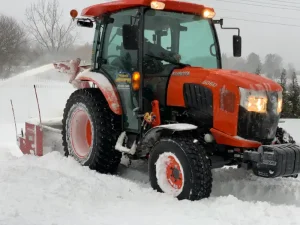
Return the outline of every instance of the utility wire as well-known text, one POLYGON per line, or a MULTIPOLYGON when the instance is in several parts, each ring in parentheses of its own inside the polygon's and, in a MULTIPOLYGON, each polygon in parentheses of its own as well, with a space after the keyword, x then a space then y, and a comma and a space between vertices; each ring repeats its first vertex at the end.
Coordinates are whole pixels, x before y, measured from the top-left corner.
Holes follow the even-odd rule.
MULTIPOLYGON (((236 20, 251 22, 260 23, 276 25, 288 26, 295 27, 300 27, 300 25, 284 23, 271 22, 258 20, 245 19, 241 18, 231 17, 230 16, 228 17, 226 16, 222 18, 224 18, 236 20)), ((265 16, 269 16, 279 18, 291 19, 296 20, 300 19, 300 18, 285 17, 281 16, 267 14, 251 12, 240 11, 236 10, 228 9, 219 8, 219 10, 229 11, 243 13, 258 15, 265 16)), ((224 2, 233 2, 239 4, 247 4, 245 3, 240 3, 228 0, 221 0, 224 2)), ((270 7, 268 6, 263 6, 266 7, 270 7)), ((217 1, 219 0, 215 0, 217 1)), ((250 5, 252 5, 251 3, 250 5)), ((217 7, 216 9, 218 9, 217 7)))
MULTIPOLYGON (((295 8, 285 8, 272 6, 264 5, 249 3, 243 2, 239 2, 227 0, 222 0, 222 2, 227 2, 232 3, 245 5, 256 6, 260 6, 268 8, 281 9, 291 10, 296 11, 300 11, 299 8, 293 7, 295 8)), ((215 0, 219 2, 221 1, 217 0, 215 0)))
POLYGON ((279 18, 290 19, 296 20, 300 20, 300 18, 290 17, 279 16, 275 15, 260 13, 249 12, 236 10, 229 9, 219 8, 214 8, 216 9, 230 12, 234 12, 243 13, 256 15, 267 16, 279 18))
POLYGON ((224 16, 226 17, 221 17, 224 18, 238 20, 252 22, 262 23, 269 24, 278 25, 289 26, 296 27, 300 27, 300 25, 287 24, 281 23, 275 23, 264 21, 255 20, 251 20, 239 18, 230 17, 224 16))
MULTIPOLYGON (((297 8, 299 9, 300 7, 298 6, 289 5, 283 4, 278 4, 270 2, 265 2, 254 0, 250 0, 244 1, 246 0, 239 0, 243 3, 244 2, 251 2, 257 4, 257 3, 259 4, 263 4, 267 7, 269 7, 269 5, 279 6, 282 7, 282 6, 285 7, 297 8)), ((294 2, 293 4, 295 4, 294 2)))
POLYGON ((300 2, 298 1, 294 2, 288 1, 276 0, 272 0, 272 2, 278 2, 283 3, 296 4, 300 4, 300 2))

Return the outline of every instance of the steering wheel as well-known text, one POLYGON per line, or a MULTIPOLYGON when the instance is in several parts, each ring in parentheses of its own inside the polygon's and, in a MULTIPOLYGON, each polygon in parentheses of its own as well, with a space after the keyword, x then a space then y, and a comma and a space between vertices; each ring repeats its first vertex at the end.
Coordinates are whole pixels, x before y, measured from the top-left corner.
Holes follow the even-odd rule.
POLYGON ((110 58, 115 57, 116 58, 121 56, 118 55, 109 55, 108 57, 107 55, 107 60, 110 58))
POLYGON ((117 59, 121 57, 118 55, 111 55, 107 56, 107 59, 105 60, 109 61, 109 58, 115 58, 115 59, 111 61, 110 65, 116 65, 114 66, 118 67, 118 62, 117 64, 118 60, 117 59))

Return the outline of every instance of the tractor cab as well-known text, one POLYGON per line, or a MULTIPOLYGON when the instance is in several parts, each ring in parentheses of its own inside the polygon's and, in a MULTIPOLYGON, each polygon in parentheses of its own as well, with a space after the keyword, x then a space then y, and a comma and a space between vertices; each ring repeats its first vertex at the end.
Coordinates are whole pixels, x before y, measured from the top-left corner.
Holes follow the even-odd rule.
MULTIPOLYGON (((212 20, 215 14, 214 9, 190 3, 167 1, 140 1, 134 6, 124 1, 121 10, 114 10, 114 4, 109 3, 84 9, 82 15, 94 19, 77 19, 78 26, 91 27, 96 24, 92 60, 92 71, 102 73, 115 84, 121 99, 123 114, 123 125, 126 131, 141 133, 141 117, 146 113, 152 111, 153 100, 157 101, 163 118, 170 119, 169 111, 164 109, 167 105, 168 85, 171 75, 175 70, 189 67, 194 68, 221 69, 221 54, 215 26, 216 23, 223 24, 223 20, 212 20), (192 6, 196 7, 192 10, 186 8, 192 6)), ((236 35, 234 39, 234 56, 241 56, 241 37, 236 35)), ((78 15, 72 11, 71 14, 74 18, 78 15)), ((179 72, 177 76, 186 76, 179 72)))

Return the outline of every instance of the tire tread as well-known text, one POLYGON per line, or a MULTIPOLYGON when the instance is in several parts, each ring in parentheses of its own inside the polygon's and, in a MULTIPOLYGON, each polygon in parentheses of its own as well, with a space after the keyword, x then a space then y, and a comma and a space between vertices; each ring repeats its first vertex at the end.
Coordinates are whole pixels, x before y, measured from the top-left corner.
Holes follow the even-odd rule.
POLYGON ((94 147, 93 151, 95 151, 93 159, 89 165, 90 169, 95 170, 101 173, 115 173, 121 160, 122 154, 114 149, 118 136, 121 132, 121 117, 115 114, 111 111, 107 102, 100 90, 97 88, 87 88, 85 89, 79 89, 72 93, 68 101, 64 110, 63 121, 62 119, 63 125, 62 136, 65 156, 69 157, 69 152, 67 143, 66 138, 66 124, 68 112, 73 105, 79 102, 83 103, 89 108, 91 117, 92 117, 94 126, 96 126, 96 130, 95 134, 96 143, 94 147))

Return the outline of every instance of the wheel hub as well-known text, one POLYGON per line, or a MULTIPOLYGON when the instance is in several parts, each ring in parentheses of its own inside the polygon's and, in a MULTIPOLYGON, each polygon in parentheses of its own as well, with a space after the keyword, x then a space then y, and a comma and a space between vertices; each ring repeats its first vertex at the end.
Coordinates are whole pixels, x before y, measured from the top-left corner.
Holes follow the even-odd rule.
POLYGON ((91 147, 92 141, 92 131, 91 124, 90 120, 87 121, 86 130, 86 138, 88 146, 91 147))
POLYGON ((166 176, 169 183, 172 187, 176 189, 180 189, 182 187, 183 183, 183 179, 181 168, 179 164, 172 155, 168 157, 169 161, 166 170, 166 176))

